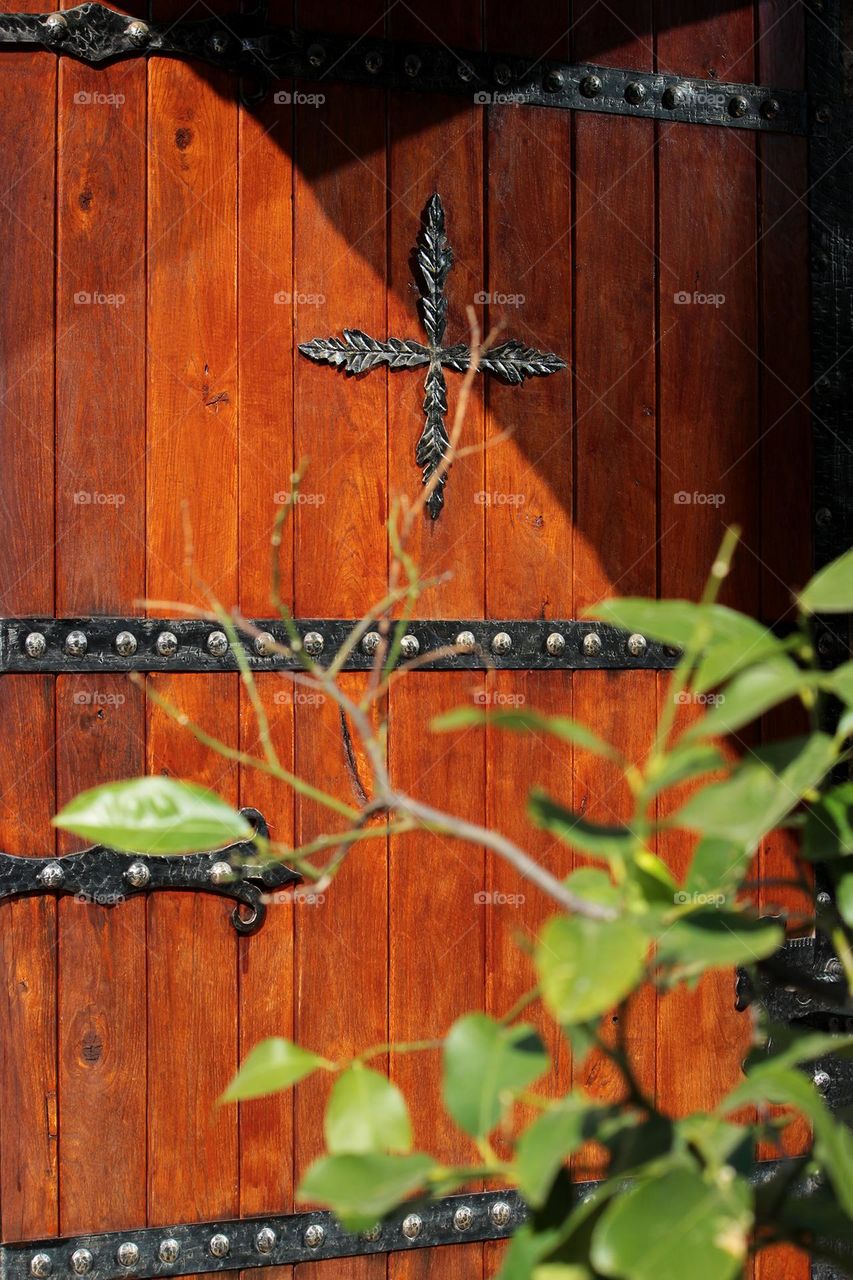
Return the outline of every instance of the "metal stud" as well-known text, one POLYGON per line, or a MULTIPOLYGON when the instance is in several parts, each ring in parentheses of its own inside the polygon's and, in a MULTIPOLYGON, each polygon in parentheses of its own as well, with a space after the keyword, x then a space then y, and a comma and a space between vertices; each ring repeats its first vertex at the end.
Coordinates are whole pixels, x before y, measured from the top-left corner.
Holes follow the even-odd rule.
POLYGON ((815 1086, 820 1093, 824 1095, 828 1092, 832 1082, 830 1075, 826 1071, 820 1070, 816 1070, 813 1076, 813 1081, 815 1086))
POLYGON ((593 98, 601 94, 603 89, 603 83, 600 77, 594 74, 588 74, 581 79, 580 86, 580 90, 583 95, 588 98, 593 98))
POLYGON ((117 1250, 116 1259, 119 1264, 124 1267, 133 1267, 139 1262, 139 1248, 133 1241, 125 1241, 120 1244, 117 1250))
POLYGON ((46 653, 47 647, 47 642, 45 636, 39 632, 29 632, 25 638, 24 643, 24 648, 26 653, 30 658, 37 659, 42 657, 46 653))
POLYGON ((749 109, 749 101, 742 95, 736 95, 729 100, 728 105, 728 111, 731 116, 735 118, 741 118, 745 116, 749 109))
POLYGON ((114 646, 116 651, 119 656, 128 657, 136 653, 138 646, 137 638, 130 631, 124 630, 115 635, 114 646))
POLYGON ((496 655, 501 656, 509 653, 512 647, 512 640, 510 635, 505 632, 499 632, 492 638, 491 645, 492 652, 496 655))
POLYGON ((315 657, 322 653, 324 646, 324 639, 321 633, 314 631, 308 631, 304 637, 303 641, 304 649, 311 657, 315 657))
POLYGON ((375 1226, 361 1233, 361 1239, 369 1243, 377 1242, 381 1238, 382 1232, 381 1224, 377 1223, 375 1226))
POLYGON ((369 631, 362 637, 361 644, 362 651, 368 656, 373 657, 379 648, 382 641, 380 633, 376 631, 369 631))
POLYGON ((493 74, 495 82, 501 86, 505 86, 511 81, 512 77, 511 68, 505 63, 496 63, 493 69, 493 74))
POLYGON ((147 24, 139 20, 134 20, 127 25, 126 34, 134 45, 141 47, 147 44, 150 34, 147 24))
POLYGON ((209 50, 214 56, 221 57, 228 51, 230 44, 230 38, 225 32, 216 32, 210 36, 207 42, 207 46, 209 50))
POLYGON ((151 877, 150 870, 146 864, 137 860, 130 864, 124 873, 124 877, 128 884, 137 889, 142 889, 148 885, 151 877))
POLYGON ((52 1263, 50 1257, 45 1253, 37 1253, 32 1258, 30 1264, 30 1274, 40 1280, 51 1275, 52 1269, 52 1263))
POLYGON ((317 1249, 322 1245, 325 1239, 325 1229, 319 1224, 315 1223, 309 1225, 306 1229, 303 1237, 305 1245, 311 1249, 317 1249))
POLYGON ((74 1273, 78 1275, 86 1275, 90 1270, 93 1263, 93 1255, 87 1248, 78 1248, 73 1253, 71 1257, 71 1267, 74 1273))
POLYGON ((47 41, 52 44, 59 43, 64 39, 67 32, 67 21, 64 15, 60 13, 51 13, 45 21, 47 41))
POLYGON ((270 656, 274 651, 276 643, 275 637, 269 632, 262 632, 253 639, 253 647, 256 654, 261 657, 270 656))
POLYGON ((230 864, 224 860, 216 862, 211 866, 209 874, 211 883, 217 885, 230 884, 235 878, 234 870, 230 864))
POLYGON ((460 1232, 466 1231, 471 1227, 473 1220, 473 1212, 469 1206, 463 1205, 454 1210, 453 1225, 455 1229, 460 1232))
POLYGON ((414 54, 408 54, 404 60, 404 68, 406 75, 412 78, 416 78, 420 73, 422 66, 421 58, 414 54))
POLYGON ((583 653, 587 656, 595 656, 600 653, 602 646, 602 642, 600 636, 594 632, 590 632, 583 637, 582 646, 583 653))
POLYGON ((474 76, 474 70, 470 63, 461 60, 457 65, 457 74, 460 80, 466 83, 470 82, 474 76))
POLYGON ((64 647, 66 654, 71 657, 83 657, 87 651, 88 643, 86 635, 81 630, 72 630, 66 638, 64 647))
POLYGON ((208 636, 206 642, 206 649, 211 656, 218 657, 222 657, 228 652, 229 644, 227 634, 220 630, 214 630, 208 636))
POLYGON ((258 1253, 264 1254, 268 1254, 272 1252, 276 1244, 276 1233, 269 1227, 263 1227, 256 1233, 255 1240, 255 1247, 258 1253))
POLYGON ((508 1225, 512 1216, 512 1210, 510 1205, 506 1201, 498 1200, 491 1205, 489 1211, 489 1216, 493 1224, 497 1227, 504 1227, 508 1225))
POLYGON ((631 81, 625 86, 624 95, 627 102, 633 105, 639 105, 644 102, 647 96, 647 91, 646 87, 642 82, 636 81, 631 81))
POLYGON ((458 633, 454 642, 456 646, 463 652, 468 653, 472 652, 476 647, 476 638, 472 632, 466 630, 458 633))
POLYGON ((664 90, 661 101, 664 107, 671 110, 677 109, 684 106, 686 102, 686 94, 684 88, 679 85, 669 85, 664 90))
POLYGON ((420 643, 415 635, 406 635, 402 637, 400 644, 401 653, 405 658, 410 659, 416 657, 420 651, 420 643))
POLYGON ((173 1263, 177 1260, 180 1253, 180 1245, 177 1239, 170 1237, 166 1237, 160 1243, 158 1249, 158 1254, 160 1261, 168 1265, 173 1263))
POLYGON ((545 644, 546 650, 548 654, 555 657, 561 655, 565 649, 566 641, 562 633, 556 632, 552 632, 547 637, 545 644))
POLYGON ((37 878, 42 885, 48 889, 55 889, 61 887, 65 880, 65 872, 61 865, 55 861, 49 861, 39 872, 37 878))
POLYGON ((767 98, 762 101, 759 108, 761 116, 765 119, 769 120, 773 120, 777 118, 781 111, 781 105, 777 98, 767 98))
POLYGON ((638 633, 632 633, 627 640, 627 649, 630 655, 636 657, 640 657, 646 652, 647 646, 647 642, 645 637, 638 633))
POLYGON ((230 1249, 230 1244, 229 1239, 224 1233, 215 1233, 211 1238, 209 1242, 209 1251, 212 1256, 218 1258, 222 1258, 228 1256, 230 1249))
POLYGON ((409 1214, 403 1221, 401 1225, 402 1233, 407 1240, 415 1240, 422 1230, 423 1222, 420 1216, 416 1214, 409 1214))
POLYGON ((374 50, 367 53, 364 60, 364 65, 368 72, 375 75, 381 70, 383 63, 382 54, 378 51, 374 50))
POLYGON ((548 71, 545 77, 544 84, 547 91, 555 93, 559 92, 565 87, 565 77, 562 71, 555 68, 548 71))
POLYGON ((318 43, 314 43, 307 49, 307 59, 310 66, 315 69, 319 68, 326 59, 326 52, 323 46, 318 43))
POLYGON ((158 634, 155 643, 155 647, 158 654, 163 657, 173 657, 178 648, 178 640, 174 633, 168 631, 164 631, 158 634))

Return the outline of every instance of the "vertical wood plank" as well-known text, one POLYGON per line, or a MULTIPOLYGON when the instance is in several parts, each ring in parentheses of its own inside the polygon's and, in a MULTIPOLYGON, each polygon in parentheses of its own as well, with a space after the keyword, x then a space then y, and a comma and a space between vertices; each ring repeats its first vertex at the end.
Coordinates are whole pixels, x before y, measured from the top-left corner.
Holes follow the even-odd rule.
MULTIPOLYGON (((386 199, 385 102, 379 92, 321 83, 314 88, 326 98, 320 107, 302 105, 294 110, 297 168, 295 188, 294 328, 297 342, 356 326, 379 338, 386 333, 386 199)), ((362 379, 350 379, 298 356, 295 372, 295 457, 310 459, 303 489, 307 499, 296 511, 294 604, 300 616, 359 616, 384 593, 386 574, 386 372, 378 369, 362 379)), ((320 903, 295 908, 297 1042, 329 1056, 346 1055, 387 1038, 387 847, 384 840, 355 847, 320 903)), ((314 706, 302 699, 295 707, 296 769, 346 801, 359 803, 360 782, 369 776, 356 740, 351 744, 337 708, 330 700, 314 706)), ((296 1094, 296 1168, 298 1177, 323 1147, 322 1117, 329 1084, 310 1079, 296 1094)), ((373 0, 356 12, 311 1, 299 5, 300 21, 307 26, 359 34, 383 31, 383 6, 373 0)), ((380 1280, 387 1270, 384 1257, 358 1257, 345 1262, 319 1262, 294 1268, 301 1280, 380 1280)), ((296 808, 297 841, 303 843, 341 825, 332 814, 298 798, 296 808)), ((364 681, 350 675, 343 684, 351 696, 358 694, 364 681)))
MULTIPOLYGON (((741 524, 745 541, 723 593, 725 602, 750 611, 758 597, 758 456, 756 277, 756 142, 722 130, 689 126, 661 131, 659 170, 660 334, 660 520, 675 526, 660 550, 660 588, 662 596, 698 598, 725 525, 741 524), (717 294, 718 305, 704 300, 717 294)), ((678 989, 658 1003, 658 1087, 661 1107, 674 1114, 710 1105, 737 1080, 749 1037, 748 1022, 734 1011, 731 973, 708 974, 693 993, 678 989)), ((658 61, 662 69, 677 65, 683 74, 753 77, 753 14, 745 8, 704 21, 700 4, 674 7, 666 0, 658 10, 658 61)), ((694 842, 675 832, 661 841, 660 851, 679 878, 685 872, 694 842)), ((660 705, 668 693, 668 680, 660 680, 660 705)))
MULTIPOLYGON (((0 220, 4 249, 0 262, 0 529, 4 549, 0 561, 0 608, 4 614, 52 613, 54 604, 53 440, 54 436, 54 257, 56 58, 50 52, 11 52, 0 82, 0 150, 4 159, 0 220)), ((4 974, 0 1010, 0 1223, 4 1240, 54 1234, 58 1226, 56 1087, 56 903, 41 897, 5 904, 0 921, 0 962, 4 974)), ((13 854, 52 853, 54 840, 49 820, 54 810, 53 679, 46 677, 5 677, 0 684, 0 709, 7 745, 0 757, 0 847, 13 854)), ((26 2, 3 5, 6 12, 27 11, 26 2)))
MULTIPOLYGON (((472 102, 390 94, 390 152, 389 333, 401 336, 422 334, 412 286, 412 255, 424 206, 434 191, 442 197, 455 262, 448 278, 447 342, 471 340, 466 307, 483 314, 477 295, 486 287, 484 256, 483 108, 472 102)), ((455 1017, 484 1005, 485 913, 476 898, 486 885, 483 851, 419 834, 392 846, 390 901, 390 1041, 445 1034, 455 1017)), ((413 673, 392 689, 389 754, 394 783, 449 810, 480 822, 485 818, 485 758, 483 737, 479 732, 433 739, 424 723, 430 716, 463 700, 470 682, 445 673, 413 673)), ((422 615, 481 617, 484 610, 485 461, 482 452, 473 452, 452 467, 439 520, 419 519, 408 547, 425 574, 451 573, 451 581, 417 601, 422 615)), ((411 1105, 417 1142, 447 1160, 470 1159, 470 1144, 452 1129, 439 1098, 440 1064, 437 1055, 393 1055, 390 1070, 411 1105)), ((413 458, 422 423, 423 378, 398 373, 389 377, 389 472, 391 493, 417 494, 420 478, 413 458)), ((442 9, 418 0, 389 14, 390 36, 476 48, 482 46, 481 16, 475 6, 442 9)), ((388 1264, 392 1280, 413 1280, 439 1271, 450 1280, 479 1280, 483 1272, 483 1246, 456 1246, 442 1250, 393 1255, 388 1264)), ((482 445, 484 438, 483 387, 474 386, 461 441, 463 447, 482 445)), ((449 430, 451 426, 461 377, 448 372, 449 430)))

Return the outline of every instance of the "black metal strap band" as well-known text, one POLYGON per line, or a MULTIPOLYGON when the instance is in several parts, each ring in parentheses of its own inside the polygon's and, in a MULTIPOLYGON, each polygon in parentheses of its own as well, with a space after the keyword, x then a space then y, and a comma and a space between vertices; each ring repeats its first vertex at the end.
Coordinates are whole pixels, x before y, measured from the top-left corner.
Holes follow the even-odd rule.
MULTIPOLYGON (((104 616, 72 619, 32 618, 0 619, 0 673, 170 671, 209 672, 238 670, 237 661, 225 634, 216 623, 194 619, 155 619, 104 616)), ((474 620, 416 620, 409 625, 399 661, 416 659, 430 670, 535 669, 671 669, 677 661, 678 651, 606 625, 584 621, 474 620)), ((303 664, 296 652, 269 652, 270 642, 287 647, 287 631, 280 621, 263 620, 252 623, 260 634, 243 642, 246 658, 254 671, 302 670, 303 664)), ((320 663, 331 659, 352 635, 357 620, 299 619, 296 624, 306 651, 320 663)), ((345 663, 348 670, 370 670, 382 640, 378 630, 370 630, 354 646, 345 663)))
MULTIPOLYGON (((254 934, 265 921, 268 898, 290 893, 303 877, 282 862, 259 862, 257 845, 250 841, 235 843, 212 852, 159 856, 123 853, 105 846, 94 846, 83 851, 54 858, 15 856, 0 851, 0 901, 17 897, 49 893, 74 896, 79 903, 115 907, 137 894, 169 890, 201 892, 228 898, 237 903, 230 917, 238 934, 254 934)), ((258 835, 268 837, 267 822, 256 809, 244 809, 240 812, 249 820, 258 835)))
MULTIPOLYGON (((336 82, 461 95, 484 105, 508 103, 571 110, 600 112, 756 130, 804 133, 807 125, 805 95, 789 90, 546 60, 420 44, 271 27, 259 13, 155 25, 125 16, 94 2, 60 12, 0 15, 0 45, 39 45, 96 65, 118 57, 153 55, 183 56, 198 59, 255 81, 261 97, 270 82, 304 78, 314 82, 336 82)), ((296 96, 282 91, 279 99, 287 104, 296 96)))

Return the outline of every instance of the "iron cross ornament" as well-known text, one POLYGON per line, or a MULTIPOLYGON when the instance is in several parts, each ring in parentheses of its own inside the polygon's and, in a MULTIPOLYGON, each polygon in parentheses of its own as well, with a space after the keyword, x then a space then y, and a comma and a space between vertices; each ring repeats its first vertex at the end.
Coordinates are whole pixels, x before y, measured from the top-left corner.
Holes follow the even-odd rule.
MULTIPOLYGON (((434 193, 426 205, 416 248, 420 315, 429 342, 425 345, 413 339, 376 339, 357 329, 343 330, 343 337, 319 338, 299 345, 300 352, 312 360, 341 368, 349 375, 362 374, 384 364, 394 370, 427 366, 424 403, 425 423, 416 447, 416 460, 421 469, 424 486, 441 467, 450 445, 445 422, 448 409, 445 369, 463 373, 470 367, 471 348, 462 343, 444 347, 448 303, 444 288, 454 258, 445 233, 445 215, 440 197, 434 193)), ((478 371, 495 374, 511 385, 520 385, 527 377, 551 375, 566 367, 566 362, 554 354, 527 347, 517 340, 510 340, 481 354, 478 371)), ((445 469, 426 503, 432 520, 438 517, 444 504, 445 469)))

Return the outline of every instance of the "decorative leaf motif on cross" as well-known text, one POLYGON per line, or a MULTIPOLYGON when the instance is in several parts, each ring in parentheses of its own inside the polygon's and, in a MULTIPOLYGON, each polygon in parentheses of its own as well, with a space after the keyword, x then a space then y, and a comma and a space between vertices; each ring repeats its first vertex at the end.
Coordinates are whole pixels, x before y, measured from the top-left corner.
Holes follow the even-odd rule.
MULTIPOLYGON (((412 339, 376 339, 357 329, 344 329, 342 338, 317 338, 299 345, 300 352, 312 360, 341 368, 349 375, 360 374, 384 364, 393 370, 427 366, 424 403, 425 423, 416 447, 416 461, 422 468, 422 482, 427 485, 438 470, 442 472, 427 502, 430 517, 437 519, 445 502, 446 466, 442 469, 450 445, 445 422, 448 409, 445 369, 463 373, 470 367, 470 348, 464 344, 443 345, 447 319, 446 281, 453 263, 453 253, 445 233, 445 215, 440 196, 433 194, 425 208, 415 255, 419 271, 419 310, 429 343, 425 345, 412 339)), ((495 374, 510 384, 520 385, 527 377, 551 375, 566 367, 566 362, 554 354, 526 346, 517 340, 510 340, 481 354, 478 371, 495 374)))

